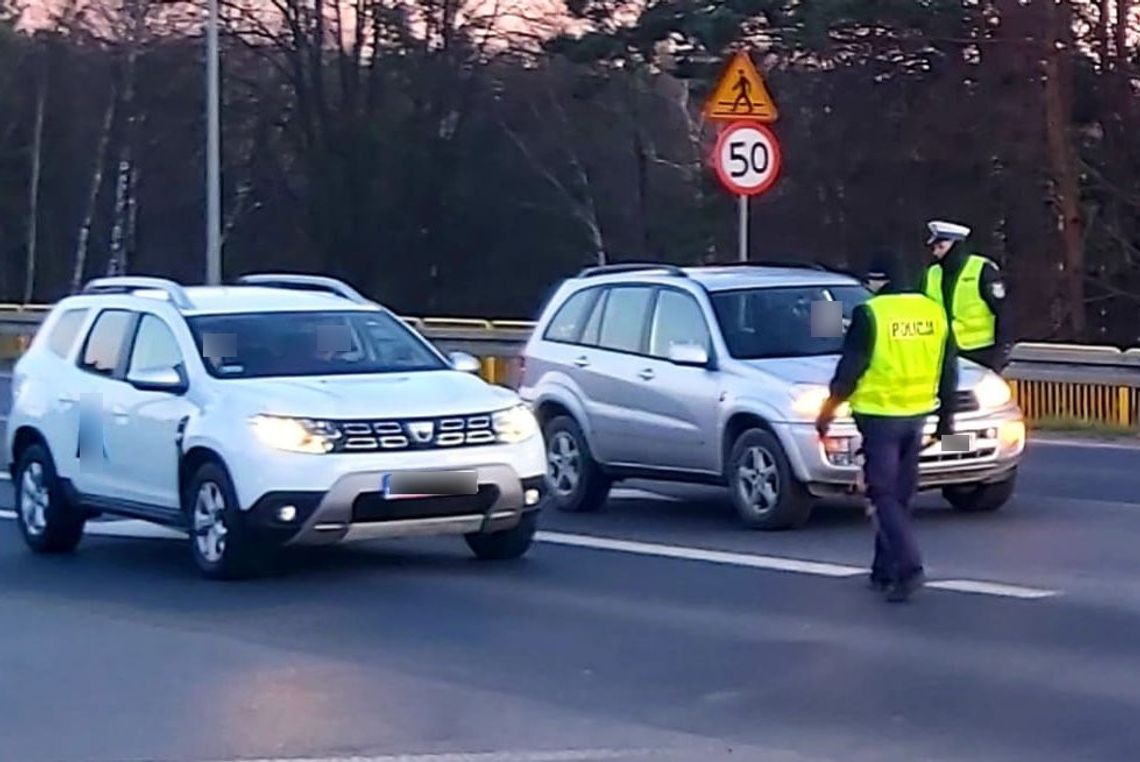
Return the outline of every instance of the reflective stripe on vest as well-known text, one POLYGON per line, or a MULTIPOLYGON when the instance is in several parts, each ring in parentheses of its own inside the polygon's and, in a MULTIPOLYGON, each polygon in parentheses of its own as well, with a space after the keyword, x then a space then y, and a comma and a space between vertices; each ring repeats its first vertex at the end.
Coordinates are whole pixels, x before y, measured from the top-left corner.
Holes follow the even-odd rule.
POLYGON ((854 413, 898 417, 921 416, 935 411, 938 406, 938 389, 948 328, 944 310, 935 302, 921 294, 891 294, 873 297, 866 302, 874 325, 874 344, 870 363, 849 401, 854 413))
MULTIPOLYGON (((952 318, 953 331, 958 348, 967 351, 994 345, 996 320, 994 314, 981 296, 981 275, 989 260, 978 255, 970 255, 962 268, 954 288, 951 307, 948 311, 952 318)), ((927 270, 926 295, 943 306, 943 269, 941 265, 933 265, 927 270)))

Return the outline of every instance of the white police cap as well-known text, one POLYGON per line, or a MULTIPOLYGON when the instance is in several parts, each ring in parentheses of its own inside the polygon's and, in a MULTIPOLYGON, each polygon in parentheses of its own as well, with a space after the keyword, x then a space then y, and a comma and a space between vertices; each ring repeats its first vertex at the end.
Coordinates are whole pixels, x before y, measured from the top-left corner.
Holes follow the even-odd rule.
POLYGON ((963 240, 969 236, 971 232, 970 228, 959 224, 942 221, 932 221, 928 223, 930 237, 927 242, 928 246, 938 240, 948 240, 957 242, 963 240))

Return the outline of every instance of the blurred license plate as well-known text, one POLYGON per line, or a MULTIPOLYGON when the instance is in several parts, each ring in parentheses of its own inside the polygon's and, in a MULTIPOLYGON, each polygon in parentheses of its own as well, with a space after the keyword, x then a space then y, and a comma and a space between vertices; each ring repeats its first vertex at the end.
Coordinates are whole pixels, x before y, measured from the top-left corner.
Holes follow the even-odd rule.
POLYGON ((432 472, 399 472, 386 474, 382 477, 381 490, 384 498, 389 500, 412 499, 477 494, 477 471, 434 471, 432 472))
POLYGON ((966 433, 943 436, 941 440, 933 442, 923 450, 923 455, 934 455, 958 453, 965 453, 974 452, 974 433, 966 433))

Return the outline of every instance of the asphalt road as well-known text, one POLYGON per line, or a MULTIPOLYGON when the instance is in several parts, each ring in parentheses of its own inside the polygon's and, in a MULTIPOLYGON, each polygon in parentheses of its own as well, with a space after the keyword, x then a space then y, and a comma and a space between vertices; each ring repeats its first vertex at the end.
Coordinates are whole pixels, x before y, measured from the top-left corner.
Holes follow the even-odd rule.
MULTIPOLYGON (((11 521, 0 521, 0 762, 203 762, 271 758, 517 762, 619 759, 809 761, 952 760, 1135 760, 1140 744, 1140 552, 1140 450, 1033 444, 1013 504, 992 516, 958 516, 927 496, 917 522, 933 586, 907 606, 887 606, 864 588, 859 572, 869 558, 870 533, 859 512, 839 505, 821 510, 803 531, 767 535, 739 529, 718 490, 623 484, 604 513, 591 516, 544 515, 542 540, 522 562, 499 565, 473 562, 460 541, 440 540, 370 544, 295 554, 271 577, 234 585, 198 580, 182 540, 140 536, 135 524, 95 526, 74 558, 39 558, 26 553, 11 521)), ((10 508, 10 486, 0 482, 0 508, 10 508)))

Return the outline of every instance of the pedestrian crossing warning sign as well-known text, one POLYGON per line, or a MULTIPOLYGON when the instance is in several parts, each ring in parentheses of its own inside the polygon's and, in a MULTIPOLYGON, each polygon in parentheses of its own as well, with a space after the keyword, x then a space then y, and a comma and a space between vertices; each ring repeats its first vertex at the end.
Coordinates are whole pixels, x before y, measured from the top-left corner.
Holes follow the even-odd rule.
POLYGON ((771 123, 778 119, 778 110, 759 72, 747 52, 742 51, 735 54, 705 106, 705 116, 711 119, 771 123))

